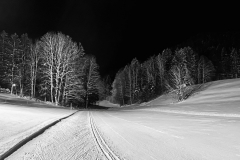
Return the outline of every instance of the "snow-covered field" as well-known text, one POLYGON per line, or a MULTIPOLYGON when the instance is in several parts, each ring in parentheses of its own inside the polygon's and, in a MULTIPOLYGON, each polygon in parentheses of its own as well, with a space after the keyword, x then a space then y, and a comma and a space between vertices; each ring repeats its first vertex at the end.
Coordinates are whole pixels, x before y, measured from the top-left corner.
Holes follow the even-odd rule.
MULTIPOLYGON (((109 110, 95 110, 81 111, 68 118, 63 120, 47 130, 41 135, 30 141, 6 159, 33 159, 46 160, 50 159, 54 160, 63 159, 115 159, 144 160, 148 159, 159 160, 240 160, 240 79, 230 80, 218 81, 205 84, 204 89, 197 92, 184 102, 172 104, 171 100, 167 100, 167 95, 158 98, 148 103, 121 108, 115 106, 109 110), (110 156, 105 156, 108 152, 110 156)), ((9 104, 0 104, 1 121, 0 130, 0 149, 2 150, 12 141, 25 134, 33 128, 52 119, 69 114, 67 110, 52 108, 41 108, 23 107, 18 105, 14 106, 9 104), (6 117, 3 113, 9 114, 6 117), (21 125, 29 127, 19 127, 21 125)), ((105 102, 110 107, 110 103, 105 102)))
POLYGON ((7 94, 0 94, 0 157, 4 153, 22 140, 44 127, 53 122, 76 111, 70 110, 58 108, 48 105, 35 102, 27 101, 23 99, 7 94))
POLYGON ((120 154, 124 159, 143 159, 184 160, 188 159, 205 160, 240 160, 240 79, 233 79, 213 82, 209 83, 204 86, 204 90, 198 92, 185 101, 177 104, 177 103, 172 104, 165 96, 144 104, 140 106, 134 105, 129 108, 125 107, 121 109, 114 108, 108 111, 94 111, 93 114, 97 125, 103 136, 116 153, 120 154), (161 101, 163 98, 164 102, 161 101))

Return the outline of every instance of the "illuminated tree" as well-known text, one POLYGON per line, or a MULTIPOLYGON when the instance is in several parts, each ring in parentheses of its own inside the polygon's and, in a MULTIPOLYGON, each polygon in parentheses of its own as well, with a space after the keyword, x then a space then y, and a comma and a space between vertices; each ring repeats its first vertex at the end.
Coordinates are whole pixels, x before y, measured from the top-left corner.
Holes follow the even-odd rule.
MULTIPOLYGON (((17 34, 16 33, 12 35, 11 36, 7 41, 6 46, 6 55, 7 53, 6 60, 6 71, 4 76, 4 80, 10 84, 11 86, 15 83, 17 83, 20 77, 18 75, 18 68, 20 63, 19 62, 20 48, 20 44, 21 42, 17 34)), ((11 92, 12 94, 12 89, 11 92)))
POLYGON ((8 38, 8 34, 4 31, 1 32, 0 41, 0 66, 1 64, 0 72, 0 76, 1 80, 3 79, 5 74, 6 74, 7 66, 6 61, 7 57, 6 50, 6 46, 8 38))
POLYGON ((55 33, 46 33, 41 39, 42 55, 41 53, 42 72, 43 76, 42 78, 46 86, 50 88, 51 101, 58 105, 60 101, 60 99, 64 97, 63 93, 64 89, 65 84, 71 80, 67 80, 73 77, 73 74, 72 74, 75 70, 76 65, 75 64, 79 57, 83 55, 83 53, 79 52, 79 49, 77 44, 71 40, 71 38, 61 33, 53 34, 55 33))
POLYGON ((198 64, 198 80, 200 83, 204 83, 210 81, 213 77, 215 74, 215 70, 214 66, 211 61, 206 58, 205 56, 201 56, 199 61, 198 64))
POLYGON ((30 75, 29 77, 31 89, 30 88, 31 92, 31 97, 35 97, 36 87, 37 74, 39 70, 39 66, 40 52, 40 43, 38 40, 35 44, 31 45, 31 46, 30 50, 31 49, 29 57, 29 64, 28 62, 29 68, 29 75, 30 75))
POLYGON ((26 89, 28 84, 27 80, 28 76, 27 75, 29 70, 29 66, 31 51, 31 47, 32 43, 30 39, 29 39, 27 34, 23 34, 20 39, 21 41, 19 49, 19 54, 17 56, 17 76, 19 87, 20 96, 23 96, 24 92, 24 91, 28 90, 26 89))
POLYGON ((111 94, 111 84, 109 76, 106 76, 106 77, 98 81, 98 86, 97 84, 98 88, 98 92, 99 100, 106 100, 111 94))
POLYGON ((95 57, 91 56, 85 56, 81 73, 81 79, 83 84, 83 88, 85 91, 85 95, 84 95, 86 106, 85 106, 87 109, 89 101, 89 97, 93 98, 94 96, 98 95, 98 82, 100 79, 99 70, 98 72, 99 67, 96 61, 95 57))
POLYGON ((124 78, 125 78, 124 71, 125 70, 120 70, 116 75, 112 85, 112 91, 113 103, 117 103, 121 105, 125 105, 126 104, 125 101, 125 96, 127 95, 126 92, 126 82, 124 78))
POLYGON ((158 86, 157 86, 161 93, 163 92, 164 88, 166 69, 166 61, 162 55, 160 53, 159 55, 155 57, 156 64, 157 76, 157 82, 158 86))
POLYGON ((186 69, 182 67, 180 66, 182 65, 174 65, 171 69, 169 73, 169 81, 167 85, 165 86, 168 87, 169 91, 175 91, 177 94, 179 99, 178 99, 179 101, 183 100, 184 91, 186 87, 186 83, 185 79, 186 75, 186 69))

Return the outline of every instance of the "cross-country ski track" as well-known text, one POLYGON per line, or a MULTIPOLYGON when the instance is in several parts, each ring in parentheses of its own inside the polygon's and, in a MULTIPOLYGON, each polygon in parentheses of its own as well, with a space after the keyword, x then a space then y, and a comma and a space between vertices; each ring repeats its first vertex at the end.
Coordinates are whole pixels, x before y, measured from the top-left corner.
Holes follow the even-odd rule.
POLYGON ((240 132, 240 119, 235 117, 205 116, 172 113, 145 111, 122 111, 122 113, 111 111, 102 111, 97 110, 93 111, 81 111, 68 118, 63 120, 47 130, 42 134, 32 140, 8 157, 7 159, 27 159, 46 160, 51 159, 55 160, 102 159, 113 159, 146 160, 144 159, 156 160, 160 159, 167 160, 186 160, 190 159, 197 160, 224 160, 229 159, 234 160, 238 160, 240 156, 240 141, 238 137, 240 132))
POLYGON ((63 120, 45 131, 45 133, 37 137, 30 141, 25 145, 20 148, 6 159, 37 159, 42 160, 53 159, 57 160, 80 159, 96 159, 119 160, 118 156, 108 147, 104 140, 99 133, 94 121, 90 113, 85 111, 86 112, 79 112, 63 120))

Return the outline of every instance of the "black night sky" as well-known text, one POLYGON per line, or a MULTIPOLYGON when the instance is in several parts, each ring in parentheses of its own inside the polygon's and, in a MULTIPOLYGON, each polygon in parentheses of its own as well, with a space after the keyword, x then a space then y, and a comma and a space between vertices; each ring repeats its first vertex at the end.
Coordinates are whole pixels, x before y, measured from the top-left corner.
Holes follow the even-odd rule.
POLYGON ((100 66, 100 73, 104 76, 108 74, 114 76, 116 72, 130 62, 135 56, 139 61, 144 61, 152 55, 160 53, 164 49, 172 47, 180 43, 201 32, 221 30, 227 31, 232 26, 232 22, 226 29, 226 24, 230 24, 226 13, 220 13, 223 9, 218 6, 207 4, 189 4, 177 3, 173 1, 168 3, 160 1, 146 1, 142 2, 130 0, 60 0, 56 1, 30 0, 0 0, 0 31, 4 30, 9 34, 17 33, 19 35, 26 33, 33 39, 39 38, 49 31, 60 32, 70 36, 76 42, 81 42, 87 54, 91 54, 97 56, 97 62, 100 66))

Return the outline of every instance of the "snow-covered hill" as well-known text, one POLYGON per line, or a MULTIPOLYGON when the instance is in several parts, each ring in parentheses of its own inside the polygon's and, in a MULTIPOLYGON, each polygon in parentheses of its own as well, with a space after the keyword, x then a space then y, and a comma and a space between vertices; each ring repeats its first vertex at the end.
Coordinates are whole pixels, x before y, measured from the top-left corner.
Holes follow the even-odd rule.
POLYGON ((207 83, 202 85, 187 99, 181 102, 177 102, 176 97, 177 96, 173 93, 162 95, 155 99, 148 102, 143 103, 139 105, 137 104, 122 107, 122 109, 127 109, 154 108, 154 109, 168 107, 174 108, 175 107, 179 108, 184 107, 184 111, 190 104, 191 108, 194 108, 198 110, 203 110, 208 108, 210 112, 209 107, 220 107, 219 110, 229 112, 240 111, 240 79, 238 78, 239 79, 234 79, 222 80, 210 82, 207 83), (235 107, 229 111, 227 107, 235 107))
POLYGON ((227 80, 223 80, 211 82, 205 84, 198 90, 186 100, 178 103, 164 103, 166 104, 162 103, 165 102, 163 96, 160 97, 144 105, 146 108, 163 109, 169 109, 169 107, 172 111, 173 109, 186 112, 186 111, 199 112, 204 112, 216 114, 240 114, 240 79, 231 79, 227 80))

